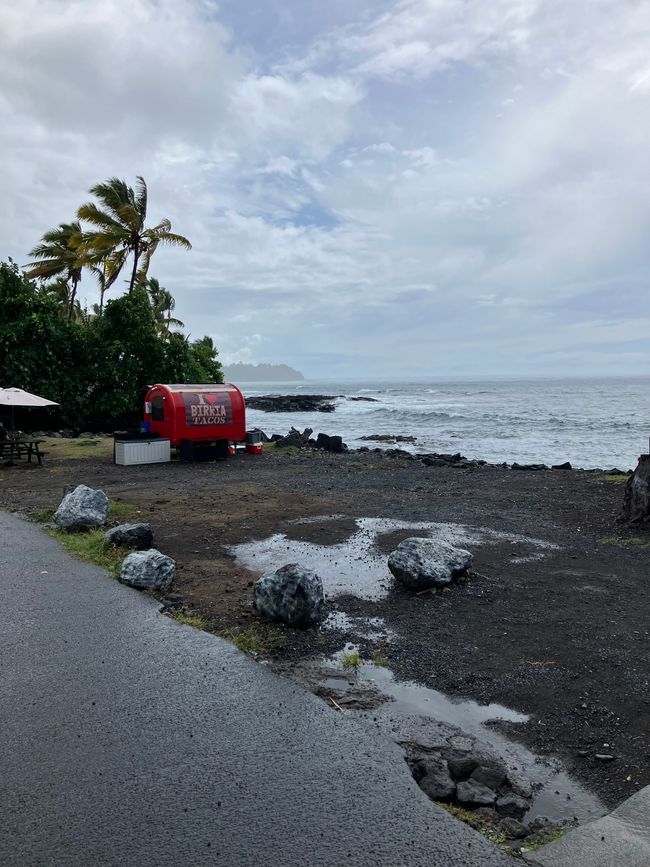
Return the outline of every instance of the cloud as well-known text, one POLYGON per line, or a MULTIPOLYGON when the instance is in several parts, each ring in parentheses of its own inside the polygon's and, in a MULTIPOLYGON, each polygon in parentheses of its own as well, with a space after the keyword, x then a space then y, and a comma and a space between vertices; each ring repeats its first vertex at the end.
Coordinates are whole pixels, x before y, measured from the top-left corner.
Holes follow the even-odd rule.
MULTIPOLYGON (((287 361, 311 374, 472 372, 638 370, 646 321, 650 218, 647 160, 650 138, 647 46, 650 22, 644 0, 623 0, 615 5, 553 0, 397 0, 352 0, 345 8, 304 0, 278 4, 157 0, 27 0, 5 3, 0 38, 0 152, 5 170, 0 226, 7 254, 21 263, 44 230, 72 215, 92 184, 111 175, 148 178, 152 222, 166 215, 193 243, 192 253, 161 249, 151 272, 175 294, 179 314, 194 337, 211 333, 227 360, 287 361)), ((97 298, 93 281, 84 277, 81 294, 90 304, 97 298)))

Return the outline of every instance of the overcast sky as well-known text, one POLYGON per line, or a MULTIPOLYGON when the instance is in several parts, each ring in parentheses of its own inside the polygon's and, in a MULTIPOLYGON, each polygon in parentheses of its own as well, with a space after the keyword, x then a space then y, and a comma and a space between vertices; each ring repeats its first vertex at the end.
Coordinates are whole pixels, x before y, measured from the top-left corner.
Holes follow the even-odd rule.
MULTIPOLYGON (((115 174, 131 181, 140 173, 148 181, 150 223, 165 215, 193 244, 193 251, 158 251, 150 272, 177 297, 177 313, 193 336, 212 335, 225 361, 288 362, 312 377, 513 374, 650 373, 650 6, 647 0, 108 0, 0 0, 0 153, 3 179, 0 213, 1 257, 11 256, 22 265, 43 231, 71 218, 92 184, 115 174)), ((90 304, 97 300, 92 280, 85 277, 80 294, 90 304)))

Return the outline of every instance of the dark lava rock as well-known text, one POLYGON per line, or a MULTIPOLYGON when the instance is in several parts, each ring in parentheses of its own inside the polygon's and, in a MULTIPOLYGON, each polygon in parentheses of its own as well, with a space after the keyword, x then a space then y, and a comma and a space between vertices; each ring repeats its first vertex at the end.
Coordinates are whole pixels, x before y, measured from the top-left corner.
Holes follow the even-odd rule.
POLYGON ((303 442, 300 434, 297 430, 293 429, 285 436, 275 441, 276 448, 295 447, 302 448, 303 442))
POLYGON ((105 533, 105 538, 108 543, 120 547, 139 549, 141 550, 151 548, 153 543, 153 532, 150 524, 146 523, 125 523, 111 529, 105 533))
POLYGON ((347 451, 347 445, 345 444, 340 436, 331 436, 323 433, 319 433, 316 441, 315 446, 318 449, 335 453, 341 453, 347 451))
POLYGON ((524 837, 528 834, 528 827, 517 819, 510 817, 505 817, 500 826, 502 831, 511 839, 520 839, 524 837))
POLYGON ((522 464, 514 463, 510 466, 512 470, 530 471, 539 471, 546 470, 549 468, 544 464, 522 464))
POLYGON ((620 520, 631 523, 647 522, 650 518, 650 455, 640 455, 638 465, 628 480, 624 491, 623 504, 620 520))
POLYGON ((488 787, 489 788, 495 790, 504 784, 506 779, 506 772, 504 768, 499 766, 495 767, 481 766, 472 772, 470 779, 488 787))
POLYGON ((458 757, 454 757, 448 760, 448 767, 451 774, 456 780, 465 780, 469 778, 475 769, 481 765, 480 760, 472 756, 462 756, 458 757))
POLYGON ((335 396, 327 395, 267 395, 246 398, 246 406, 250 408, 270 412, 331 412, 335 411, 335 406, 331 401, 335 400, 335 396))
POLYGON ((569 463, 568 461, 561 464, 555 465, 552 466, 551 469, 556 470, 572 470, 572 466, 570 462, 569 463))
POLYGON ((419 763, 424 773, 418 782, 421 788, 429 798, 435 801, 448 801, 453 799, 456 791, 456 786, 449 773, 446 760, 439 756, 432 756, 419 763))
POLYGON ((296 564, 287 564, 271 574, 261 578, 254 584, 253 607, 270 620, 280 620, 292 626, 304 626, 319 622, 323 618, 324 596, 322 581, 315 573, 296 564))
POLYGON ((530 806, 529 802, 520 796, 513 793, 509 793, 497 799, 496 808, 500 815, 520 819, 524 816, 530 806))
POLYGON ((470 779, 469 780, 457 783, 456 798, 459 803, 466 806, 490 806, 494 804, 496 797, 496 793, 491 789, 481 784, 470 779))
POLYGON ((388 562, 389 569, 396 579, 409 589, 417 590, 448 585, 454 577, 465 572, 472 565, 472 556, 467 550, 455 548, 448 543, 427 538, 412 537, 401 542, 395 550, 389 555, 388 562))
POLYGON ((354 402, 379 402, 379 400, 375 398, 364 396, 351 396, 346 399, 354 402))
POLYGON ((413 436, 400 435, 382 434, 375 434, 373 435, 368 435, 358 438, 361 440, 378 442, 397 443, 401 442, 412 443, 416 443, 417 437, 413 436))

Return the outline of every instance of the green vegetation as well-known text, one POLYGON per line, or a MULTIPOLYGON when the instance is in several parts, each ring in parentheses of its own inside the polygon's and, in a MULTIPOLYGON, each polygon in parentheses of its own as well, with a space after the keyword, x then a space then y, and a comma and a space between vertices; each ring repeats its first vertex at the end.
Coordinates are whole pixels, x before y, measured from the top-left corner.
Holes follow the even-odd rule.
POLYGON ((206 630, 208 623, 205 617, 199 613, 187 614, 180 610, 176 611, 170 612, 170 616, 179 622, 200 630, 206 630))
POLYGON ((73 460, 99 456, 108 458, 112 456, 113 446, 113 438, 107 437, 103 438, 82 439, 60 438, 46 438, 40 447, 49 457, 65 460, 73 460))
POLYGON ((626 473, 610 473, 597 476, 598 480, 608 482, 614 484, 621 485, 626 484, 629 479, 629 475, 626 473))
MULTIPOLYGON (((520 857, 520 852, 506 844, 507 836, 499 827, 497 818, 496 824, 473 811, 464 809, 458 806, 442 802, 436 802, 437 806, 445 810, 455 818, 465 823, 480 833, 503 851, 511 856, 520 857)), ((563 836, 570 828, 554 828, 546 833, 539 833, 539 842, 527 843, 522 846, 522 851, 529 852, 534 851, 551 842, 563 836)))
POLYGON ((55 510, 44 508, 29 511, 27 515, 29 519, 36 523, 49 523, 52 519, 55 510))
POLYGON ((70 533, 64 530, 48 529, 48 533, 59 541, 64 548, 75 557, 83 561, 93 563, 109 571, 116 578, 118 574, 123 560, 130 550, 116 547, 107 543, 104 536, 105 531, 100 528, 83 533, 70 533))
POLYGON ((436 805, 444 809, 457 819, 463 822, 478 831, 492 843, 506 849, 510 853, 510 848, 503 845, 507 839, 505 833, 499 830, 492 824, 482 817, 477 815, 473 812, 454 805, 442 802, 436 802, 436 805))
POLYGON ((606 537, 599 540, 600 544, 623 547, 631 547, 650 548, 650 538, 632 537, 627 538, 617 537, 606 537))
MULTIPOLYGON (((44 427, 115 428, 139 421, 144 387, 152 382, 222 382, 222 370, 211 337, 191 341, 177 330, 184 324, 173 315, 175 304, 172 294, 148 273, 155 250, 163 244, 190 249, 189 240, 172 232, 169 220, 163 219, 153 226, 147 227, 147 189, 143 178, 138 178, 135 190, 121 180, 113 178, 90 189, 96 200, 80 207, 76 219, 45 232, 39 244, 31 252, 32 260, 24 274, 12 260, 0 263, 0 364, 5 384, 18 386, 60 403, 58 408, 15 413, 18 426, 44 427), (99 285, 100 303, 89 310, 79 306, 79 285, 85 274, 99 285), (127 292, 104 303, 105 293, 125 283, 127 292), (128 270, 129 279, 117 281, 128 270)), ((89 441, 79 449, 100 448, 89 441)))
POLYGON ((347 651, 343 654, 342 661, 343 667, 348 670, 352 669, 356 674, 363 661, 357 649, 347 651))
POLYGON ((388 658, 382 655, 380 647, 373 650, 371 657, 371 660, 374 665, 382 667, 389 667, 389 662, 388 658))
POLYGON ((251 654, 271 655, 278 652, 284 648, 287 638, 285 633, 278 628, 260 623, 243 628, 238 626, 219 633, 220 637, 229 641, 244 652, 251 654))

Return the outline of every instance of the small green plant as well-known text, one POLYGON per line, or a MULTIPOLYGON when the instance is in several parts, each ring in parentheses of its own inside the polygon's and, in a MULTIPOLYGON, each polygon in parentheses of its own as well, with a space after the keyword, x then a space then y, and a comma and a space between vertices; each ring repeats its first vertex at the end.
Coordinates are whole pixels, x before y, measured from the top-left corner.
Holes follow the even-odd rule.
POLYGON ((180 623, 187 625, 200 630, 205 630, 208 624, 206 618, 199 613, 186 613, 181 610, 177 610, 179 611, 171 612, 171 616, 180 623))
POLYGON ((244 652, 251 654, 271 655, 283 649, 286 643, 287 637, 279 628, 260 624, 253 624, 247 627, 234 627, 219 633, 220 637, 229 641, 244 652))
POLYGON ((82 533, 70 533, 64 530, 50 529, 47 532, 59 541, 64 548, 71 554, 82 561, 94 563, 107 570, 114 576, 118 575, 123 559, 131 551, 107 543, 105 539, 104 530, 100 528, 82 533))
POLYGON ((377 648, 372 651, 371 660, 374 665, 382 667, 389 667, 389 661, 387 657, 383 656, 380 649, 377 648))
POLYGON ((353 670, 356 674, 363 661, 359 653, 358 649, 354 649, 345 652, 342 658, 342 662, 344 669, 353 670))

